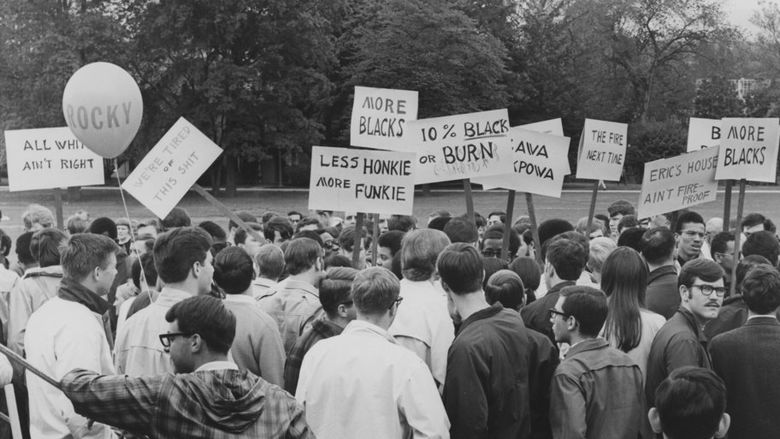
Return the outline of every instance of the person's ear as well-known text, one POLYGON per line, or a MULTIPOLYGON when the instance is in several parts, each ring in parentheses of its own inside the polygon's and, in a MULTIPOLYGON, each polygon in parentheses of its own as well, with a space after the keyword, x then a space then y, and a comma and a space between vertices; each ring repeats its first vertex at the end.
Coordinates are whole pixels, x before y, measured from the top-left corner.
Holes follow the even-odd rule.
POLYGON ((680 285, 679 288, 679 292, 681 299, 682 303, 687 303, 690 298, 689 293, 689 289, 684 285, 680 285))
POLYGON ((203 341, 200 335, 198 334, 194 334, 189 338, 190 344, 190 349, 192 353, 198 353, 202 350, 203 346, 203 341))
POLYGON ((96 266, 91 272, 93 280, 95 281, 99 281, 101 272, 102 271, 100 267, 101 266, 96 266))
POLYGON ((566 321, 567 325, 567 329, 571 332, 573 332, 576 330, 578 330, 579 324, 575 317, 571 316, 569 316, 566 321))
POLYGON ((660 417, 659 413, 656 407, 652 407, 649 411, 647 416, 651 427, 654 433, 658 434, 662 434, 662 429, 660 417))
POLYGON ((450 293, 452 292, 451 288, 442 280, 441 281, 441 285, 445 292, 450 293))
POLYGON ((337 312, 340 317, 344 318, 348 318, 348 314, 347 307, 345 304, 339 304, 337 308, 337 312))
POLYGON ((718 429, 715 434, 715 438, 722 438, 726 437, 726 435, 730 426, 730 415, 724 412, 718 425, 718 429))

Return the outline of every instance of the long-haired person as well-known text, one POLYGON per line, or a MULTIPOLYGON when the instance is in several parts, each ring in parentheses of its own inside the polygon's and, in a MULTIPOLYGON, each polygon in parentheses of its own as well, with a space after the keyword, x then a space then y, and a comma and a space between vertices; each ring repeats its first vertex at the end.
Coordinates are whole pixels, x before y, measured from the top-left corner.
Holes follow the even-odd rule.
POLYGON ((647 266, 639 253, 630 247, 619 247, 609 255, 602 266, 601 279, 601 288, 608 296, 608 313, 602 333, 612 346, 628 354, 640 367, 643 377, 645 377, 648 358, 654 336, 666 321, 663 316, 645 309, 645 296, 648 273, 647 266))

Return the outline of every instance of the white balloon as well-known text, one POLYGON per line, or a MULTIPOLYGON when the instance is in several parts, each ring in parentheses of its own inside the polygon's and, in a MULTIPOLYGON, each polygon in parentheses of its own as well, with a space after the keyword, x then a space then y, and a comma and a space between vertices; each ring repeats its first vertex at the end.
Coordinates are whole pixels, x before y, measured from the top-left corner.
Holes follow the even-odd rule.
POLYGON ((84 66, 74 73, 65 87, 62 104, 64 117, 68 126, 76 137, 88 148, 104 158, 114 158, 121 154, 130 144, 138 131, 143 116, 143 103, 140 89, 131 75, 119 66, 105 62, 95 62, 84 66))

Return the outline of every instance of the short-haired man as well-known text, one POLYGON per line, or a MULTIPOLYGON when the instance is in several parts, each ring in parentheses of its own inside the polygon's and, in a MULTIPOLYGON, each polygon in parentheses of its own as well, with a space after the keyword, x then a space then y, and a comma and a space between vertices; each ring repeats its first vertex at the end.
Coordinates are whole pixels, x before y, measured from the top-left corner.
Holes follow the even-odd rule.
POLYGON ((549 316, 549 310, 557 301, 561 290, 566 287, 574 285, 580 277, 589 258, 589 248, 587 244, 587 238, 576 232, 567 232, 561 236, 551 239, 547 246, 544 259, 545 263, 543 276, 547 289, 547 294, 522 309, 521 314, 526 326, 544 334, 554 342, 554 336, 549 316))
POLYGON ((54 223, 54 216, 51 211, 51 210, 39 204, 30 204, 22 215, 22 218, 25 231, 29 231, 36 232, 45 228, 53 227, 54 223))
MULTIPOLYGON (((244 228, 238 228, 234 234, 234 239, 235 245, 244 249, 252 258, 256 255, 260 247, 266 243, 265 241, 261 241, 257 239, 249 233, 244 228)), ((256 223, 246 223, 253 231, 258 232, 262 237, 263 228, 260 224, 256 223)))
POLYGON ((348 226, 343 229, 338 238, 339 247, 340 247, 339 253, 346 257, 351 261, 353 261, 353 253, 358 250, 358 265, 356 268, 360 269, 365 268, 366 258, 366 252, 369 242, 366 238, 366 234, 365 229, 361 229, 359 233, 354 226, 348 226))
POLYGON ((405 233, 398 230, 390 230, 390 231, 380 234, 377 241, 378 250, 378 256, 375 265, 380 266, 392 271, 392 264, 394 256, 400 251, 402 244, 402 240, 405 234, 405 233))
POLYGON ((708 260, 710 257, 701 251, 705 242, 704 238, 705 234, 705 223, 701 215, 693 211, 685 211, 679 215, 674 226, 675 237, 677 241, 677 264, 681 267, 687 262, 701 256, 708 260))
POLYGON ((276 287, 284 271, 285 266, 284 253, 278 246, 271 244, 266 244, 260 247, 254 258, 257 269, 257 277, 252 281, 253 291, 253 296, 257 299, 265 295, 272 289, 276 287))
POLYGON ((274 216, 263 224, 264 236, 267 242, 278 245, 291 239, 294 232, 292 225, 288 219, 278 216, 274 216))
MULTIPOLYGON (((500 258, 502 253, 505 229, 500 223, 489 227, 484 233, 481 242, 481 254, 485 257, 493 257, 500 258)), ((509 230, 509 242, 507 256, 508 262, 514 259, 520 246, 520 238, 511 227, 509 230)))
POLYGON ((741 225, 741 229, 745 239, 749 238, 754 233, 761 231, 768 231, 773 233, 776 231, 776 227, 773 222, 760 213, 750 213, 743 218, 741 225))
POLYGON ((552 325, 556 342, 570 344, 570 348, 555 372, 551 384, 550 420, 554 438, 586 437, 591 438, 638 438, 643 430, 645 411, 642 382, 642 373, 638 365, 625 353, 610 346, 606 340, 598 336, 608 313, 606 297, 602 291, 590 287, 573 286, 563 289, 554 306, 549 309, 549 319, 552 325))
POLYGON ((452 243, 456 243, 460 242, 470 244, 476 246, 479 240, 479 237, 477 228, 473 221, 464 217, 451 218, 444 227, 443 231, 452 243))
POLYGON ((163 282, 163 287, 156 301, 129 317, 117 335, 115 346, 117 372, 133 376, 146 376, 157 375, 173 372, 169 356, 161 346, 156 336, 166 330, 165 314, 175 304, 189 297, 210 292, 213 275, 213 257, 210 252, 212 242, 209 235, 203 230, 197 227, 180 227, 161 234, 156 239, 153 250, 154 264, 158 274, 158 279, 163 282))
POLYGON ((610 237, 616 241, 619 236, 618 228, 618 224, 623 217, 629 215, 635 215, 635 208, 631 203, 625 200, 617 200, 608 207, 610 237))
POLYGON ((506 221, 506 213, 501 211, 493 211, 488 214, 486 220, 486 227, 489 228, 495 225, 503 225, 506 221))
POLYGON ((722 267, 724 271, 724 286, 729 290, 731 283, 732 270, 736 262, 734 258, 735 236, 733 232, 725 232, 719 232, 712 237, 710 244, 710 251, 712 259, 722 267))
POLYGON ((456 243, 448 246, 440 255, 437 262, 437 268, 442 280, 442 286, 447 293, 450 314, 461 323, 459 331, 448 352, 447 371, 443 392, 444 404, 452 423, 451 438, 516 438, 529 436, 531 431, 529 395, 530 353, 532 348, 527 329, 514 310, 505 309, 500 303, 488 306, 482 286, 484 273, 481 256, 474 247, 464 243, 456 243))
POLYGON ((438 386, 443 384, 447 368, 447 353, 454 336, 454 326, 447 309, 447 301, 445 293, 436 279, 436 261, 439 255, 450 242, 445 233, 432 229, 417 229, 406 234, 402 242, 401 261, 403 276, 400 286, 400 295, 405 301, 404 307, 400 308, 389 330, 399 344, 411 350, 428 365, 438 386))
POLYGON ((288 219, 290 222, 294 230, 298 228, 296 227, 303 217, 303 216, 300 212, 296 211, 289 211, 287 214, 288 219))
POLYGON ((653 404, 656 388, 674 369, 684 366, 693 366, 711 368, 711 362, 705 346, 707 341, 703 331, 704 325, 709 321, 716 318, 725 294, 722 268, 713 261, 699 258, 686 263, 681 270, 678 281, 681 305, 678 310, 657 333, 652 344, 648 359, 646 383, 646 400, 649 406, 653 404))
POLYGON ((780 243, 774 233, 767 231, 758 231, 751 234, 744 242, 741 248, 743 257, 754 255, 759 255, 765 257, 773 267, 777 267, 778 263, 778 256, 780 253, 780 243))
POLYGON ((231 349, 232 358, 241 369, 247 370, 273 384, 282 386, 283 382, 284 349, 277 325, 273 318, 263 311, 253 297, 251 283, 254 276, 253 260, 243 249, 234 246, 223 249, 214 259, 214 272, 213 279, 225 294, 224 304, 236 317, 236 333, 231 349))
POLYGON ((352 287, 352 299, 357 311, 357 319, 349 323, 341 335, 320 341, 311 348, 303 360, 295 398, 305 406, 307 421, 318 438, 354 438, 397 439, 413 437, 448 438, 449 423, 440 397, 427 366, 412 353, 396 344, 387 331, 396 315, 401 303, 399 280, 389 271, 379 266, 358 272, 352 287))
POLYGON ((392 215, 387 221, 387 231, 400 231, 406 233, 416 228, 417 219, 413 216, 403 215, 392 215))
POLYGON ((729 429, 730 421, 729 414, 725 413, 726 405, 726 387, 721 379, 709 369, 687 366, 674 371, 658 387, 655 397, 655 405, 647 414, 654 433, 663 434, 663 439, 688 439, 697 438, 708 439, 725 437, 729 429))
MULTIPOLYGON (((116 254, 119 250, 118 245, 108 237, 91 234, 76 234, 69 239, 61 251, 61 261, 64 275, 56 296, 46 301, 29 319, 24 337, 27 360, 34 366, 54 379, 59 381, 69 371, 75 368, 86 369, 97 373, 114 374, 114 369, 107 334, 110 329, 103 320, 110 306, 105 298, 116 276, 116 254)), ((75 414, 73 406, 62 392, 34 375, 27 373, 30 415, 30 433, 33 438, 49 438, 84 437, 107 438, 112 437, 110 430, 103 425, 89 427, 90 421, 75 414)))
POLYGON ((657 227, 648 230, 643 234, 640 243, 642 249, 641 253, 647 263, 649 271, 645 302, 647 309, 664 316, 667 320, 673 316, 679 307, 680 303, 680 297, 677 271, 675 267, 674 253, 676 244, 674 234, 666 227, 657 227))
POLYGON ((297 238, 289 241, 284 252, 285 261, 289 277, 275 287, 257 299, 262 309, 275 319, 284 344, 285 353, 289 352, 297 340, 312 323, 316 319, 322 314, 322 308, 317 287, 323 270, 322 248, 317 242, 309 238, 297 238))
POLYGON ((775 370, 780 362, 780 324, 775 313, 780 305, 780 273, 774 268, 768 265, 758 265, 748 273, 742 284, 742 293, 749 310, 747 322, 741 327, 717 336, 711 341, 709 348, 712 359, 713 370, 724 380, 727 390, 727 404, 732 419, 729 437, 737 439, 742 438, 760 439, 765 438, 775 438, 780 430, 780 419, 777 415, 777 407, 780 407, 780 380, 771 371, 775 370))
MULTIPOLYGON (((259 223, 257 216, 245 211, 239 211, 235 213, 237 217, 246 223, 259 223)), ((228 223, 228 234, 227 241, 231 243, 231 244, 235 244, 234 237, 235 232, 240 228, 236 222, 230 219, 228 223)))
POLYGON ((236 329, 236 319, 218 298, 207 296, 196 296, 177 302, 166 313, 165 318, 169 325, 164 332, 158 334, 158 340, 170 354, 175 374, 136 378, 121 375, 107 376, 81 369, 71 371, 62 378, 63 390, 80 414, 138 435, 153 437, 212 438, 222 437, 249 438, 265 437, 277 439, 314 437, 307 426, 302 407, 286 392, 228 361, 227 357, 236 329))

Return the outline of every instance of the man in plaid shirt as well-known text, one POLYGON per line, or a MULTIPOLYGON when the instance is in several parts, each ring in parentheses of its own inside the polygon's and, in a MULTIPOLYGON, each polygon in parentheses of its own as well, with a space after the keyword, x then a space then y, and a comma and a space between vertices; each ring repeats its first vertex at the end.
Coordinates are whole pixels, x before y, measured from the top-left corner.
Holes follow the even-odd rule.
POLYGON ((235 334, 236 317, 218 299, 207 296, 195 296, 175 304, 165 316, 170 325, 168 334, 160 334, 161 342, 170 355, 176 374, 154 377, 103 376, 87 370, 77 369, 66 374, 61 381, 63 391, 73 404, 77 413, 96 421, 133 433, 158 438, 186 437, 191 438, 314 438, 306 423, 302 407, 286 392, 247 371, 240 371, 235 364, 227 361, 227 354, 235 334))

